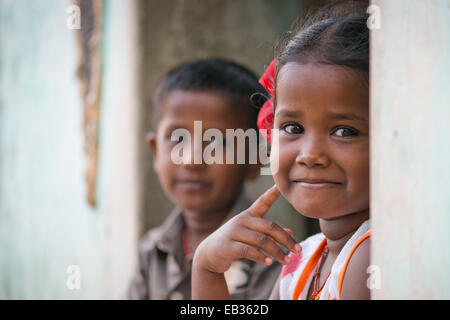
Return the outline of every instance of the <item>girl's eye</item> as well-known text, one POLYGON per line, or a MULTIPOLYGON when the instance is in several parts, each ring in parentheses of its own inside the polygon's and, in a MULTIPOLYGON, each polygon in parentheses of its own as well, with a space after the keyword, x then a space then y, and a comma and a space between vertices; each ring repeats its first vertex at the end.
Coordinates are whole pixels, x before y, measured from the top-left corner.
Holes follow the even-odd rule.
POLYGON ((344 127, 340 127, 342 128, 337 128, 334 132, 335 135, 341 137, 357 136, 358 135, 358 131, 350 128, 344 127))
POLYGON ((301 125, 293 124, 288 124, 284 126, 283 125, 282 130, 283 130, 290 134, 300 134, 304 132, 303 127, 299 126, 301 125))

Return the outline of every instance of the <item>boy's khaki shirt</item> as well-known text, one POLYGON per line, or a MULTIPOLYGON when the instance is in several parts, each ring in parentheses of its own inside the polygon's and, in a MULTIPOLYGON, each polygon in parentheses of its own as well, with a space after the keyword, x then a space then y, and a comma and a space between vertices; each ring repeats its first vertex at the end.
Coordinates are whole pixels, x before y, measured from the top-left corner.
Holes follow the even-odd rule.
MULTIPOLYGON (((182 232, 184 225, 184 219, 180 208, 175 208, 166 220, 163 225, 147 232, 139 243, 139 266, 129 288, 128 299, 191 299, 191 269, 193 255, 185 256, 182 240, 182 232)), ((268 267, 246 259, 242 259, 234 262, 230 269, 225 274, 230 293, 231 299, 267 299, 281 271, 281 265, 275 261, 268 267)), ((225 220, 226 221, 251 206, 252 202, 243 194, 237 201, 234 207, 225 220)))

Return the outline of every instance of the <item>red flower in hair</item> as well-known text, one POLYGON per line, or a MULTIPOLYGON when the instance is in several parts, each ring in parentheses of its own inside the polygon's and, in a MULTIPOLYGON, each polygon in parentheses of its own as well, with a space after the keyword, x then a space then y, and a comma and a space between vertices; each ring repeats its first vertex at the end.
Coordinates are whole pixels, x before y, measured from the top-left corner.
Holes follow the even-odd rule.
POLYGON ((261 134, 266 140, 269 143, 271 143, 271 130, 273 127, 274 114, 273 105, 273 97, 272 97, 264 103, 263 107, 259 110, 257 121, 257 125, 261 134))
POLYGON ((259 80, 259 82, 268 92, 271 96, 271 98, 265 102, 263 106, 259 112, 257 121, 257 125, 260 130, 261 135, 271 144, 271 130, 273 127, 274 111, 273 107, 274 85, 276 58, 270 64, 262 76, 259 80))
POLYGON ((274 59, 269 65, 262 76, 259 80, 259 82, 269 93, 272 97, 274 94, 274 81, 275 73, 276 59, 274 59))

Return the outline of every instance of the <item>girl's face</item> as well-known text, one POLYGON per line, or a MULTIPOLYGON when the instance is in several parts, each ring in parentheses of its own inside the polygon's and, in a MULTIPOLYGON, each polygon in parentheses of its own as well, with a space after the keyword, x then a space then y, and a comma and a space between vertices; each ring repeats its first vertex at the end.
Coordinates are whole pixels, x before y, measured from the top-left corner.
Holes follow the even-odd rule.
POLYGON ((303 215, 314 218, 329 219, 367 210, 369 206, 369 96, 367 82, 363 73, 352 69, 332 65, 288 63, 280 69, 277 80, 276 94, 277 102, 275 111, 274 128, 279 130, 279 140, 274 142, 273 149, 279 151, 278 155, 273 153, 270 157, 278 157, 278 170, 273 172, 274 180, 284 197, 303 215))

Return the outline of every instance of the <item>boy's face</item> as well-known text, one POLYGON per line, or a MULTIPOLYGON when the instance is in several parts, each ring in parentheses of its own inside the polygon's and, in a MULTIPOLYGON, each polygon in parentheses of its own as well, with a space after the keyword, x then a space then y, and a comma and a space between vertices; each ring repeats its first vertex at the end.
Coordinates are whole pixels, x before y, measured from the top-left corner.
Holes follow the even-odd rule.
MULTIPOLYGON (((209 212, 226 208, 231 205, 242 190, 245 179, 255 176, 254 166, 250 166, 246 164, 225 164, 225 142, 223 147, 224 164, 213 163, 209 165, 202 159, 201 164, 194 164, 194 121, 202 121, 202 135, 208 129, 213 128, 220 129, 225 140, 225 130, 241 128, 245 130, 248 128, 248 120, 240 113, 238 108, 230 105, 230 101, 217 94, 209 92, 196 92, 176 90, 169 93, 161 102, 161 117, 158 123, 156 135, 149 137, 149 143, 154 156, 154 168, 165 192, 175 204, 186 210, 201 212, 209 212), (182 155, 191 159, 190 164, 175 164, 171 158, 172 149, 180 142, 171 140, 172 131, 183 128, 189 131, 191 138, 191 145, 188 155, 182 155)), ((203 142, 201 153, 209 142, 203 142)))
POLYGON ((275 111, 274 128, 279 130, 278 149, 279 169, 274 174, 274 179, 284 197, 301 213, 310 217, 326 219, 334 218, 369 209, 369 93, 362 74, 345 68, 327 65, 289 63, 280 70, 277 80, 277 103, 275 111))

